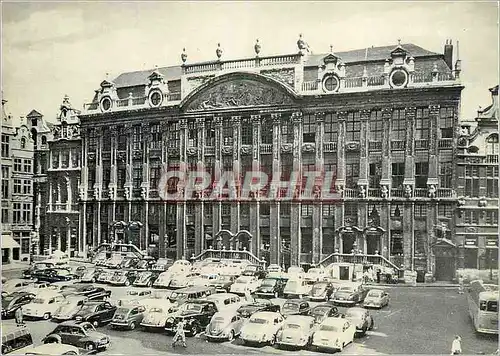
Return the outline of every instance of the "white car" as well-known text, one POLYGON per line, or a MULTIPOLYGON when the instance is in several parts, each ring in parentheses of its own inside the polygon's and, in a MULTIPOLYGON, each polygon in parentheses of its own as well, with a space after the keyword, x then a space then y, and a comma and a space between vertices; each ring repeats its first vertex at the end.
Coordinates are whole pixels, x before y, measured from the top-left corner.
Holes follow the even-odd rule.
POLYGON ((2 293, 13 294, 11 293, 17 292, 26 291, 26 288, 33 285, 35 283, 31 280, 19 279, 11 279, 2 283, 2 293))
POLYGON ((316 347, 320 349, 342 351, 344 347, 353 341, 356 330, 355 326, 348 320, 344 318, 328 317, 322 322, 313 336, 312 346, 316 347))
POLYGON ((283 295, 286 297, 296 297, 301 298, 309 294, 312 288, 312 284, 307 280, 300 278, 302 279, 289 279, 287 282, 283 291, 283 295))
POLYGON ((60 322, 73 319, 83 306, 84 302, 88 300, 88 297, 80 295, 68 295, 65 301, 61 303, 57 310, 52 314, 52 321, 60 322))
POLYGON ((245 323, 241 330, 240 337, 244 344, 263 344, 267 343, 271 345, 275 343, 277 334, 283 325, 284 318, 280 313, 274 312, 257 312, 251 316, 249 320, 245 323))
POLYGON ((214 273, 208 274, 201 274, 199 275, 195 278, 190 281, 188 286, 207 286, 211 285, 214 281, 216 281, 219 275, 214 273))
POLYGON ((186 260, 178 260, 174 262, 174 264, 170 267, 169 267, 167 271, 174 272, 184 272, 186 273, 191 271, 192 266, 190 262, 186 260))
POLYGON ((241 329, 244 324, 245 320, 234 310, 231 311, 217 312, 212 317, 209 324, 207 326, 205 331, 205 335, 208 341, 213 341, 226 340, 231 341, 240 334, 241 329))
POLYGON ((292 315, 287 317, 281 329, 278 333, 276 343, 282 347, 297 347, 302 348, 308 346, 312 342, 312 338, 315 330, 316 329, 315 318, 311 316, 297 315, 292 315))
POLYGON ((173 277, 169 285, 169 289, 178 289, 188 287, 188 286, 192 286, 195 280, 199 278, 199 274, 197 273, 190 272, 186 274, 178 274, 173 277))
POLYGON ((58 343, 49 343, 40 345, 28 350, 26 350, 25 355, 46 355, 50 356, 63 355, 80 355, 80 349, 77 347, 71 345, 58 343))
POLYGON ((53 315, 62 304, 65 300, 65 297, 61 294, 54 291, 45 291, 40 293, 28 304, 23 307, 23 313, 24 317, 29 318, 41 318, 47 321, 53 315))
POLYGON ((327 278, 327 274, 325 270, 322 268, 310 268, 306 274, 304 276, 305 279, 315 281, 319 281, 324 279, 327 278))
POLYGON ((165 301, 169 301, 170 296, 171 296, 173 291, 169 290, 152 290, 150 295, 145 298, 139 300, 138 304, 145 306, 146 308, 147 309, 154 306, 158 304, 162 304, 165 301))
POLYGON ((151 290, 141 289, 131 289, 129 290, 128 290, 125 297, 119 299, 117 304, 119 305, 117 306, 128 306, 133 305, 140 304, 143 299, 148 298, 151 296, 151 290))
POLYGON ((158 300, 155 304, 146 309, 144 316, 140 325, 147 329, 159 329, 163 330, 165 326, 166 321, 168 317, 177 312, 176 304, 171 302, 167 300, 158 300))
POLYGON ((185 275, 188 273, 186 272, 176 272, 168 270, 166 271, 161 273, 153 284, 153 287, 160 288, 165 288, 169 287, 170 283, 171 283, 172 279, 178 275, 185 275))
POLYGON ((288 268, 287 273, 289 279, 294 279, 303 278, 305 275, 304 269, 302 267, 292 266, 288 268))
POLYGON ((47 282, 36 282, 38 283, 33 283, 21 289, 21 291, 36 294, 46 291, 56 291, 57 289, 57 285, 55 286, 47 282))
POLYGON ((282 268, 279 265, 275 264, 271 264, 267 267, 267 271, 268 273, 275 272, 282 272, 282 268))
POLYGON ((252 293, 257 289, 260 284, 260 282, 257 277, 253 276, 241 276, 236 279, 236 281, 231 286, 230 291, 231 293, 240 294, 244 294, 248 292, 251 294, 252 293))
POLYGON ((231 293, 218 293, 207 296, 203 299, 214 302, 216 306, 218 311, 232 310, 237 308, 244 304, 244 302, 238 295, 231 293))

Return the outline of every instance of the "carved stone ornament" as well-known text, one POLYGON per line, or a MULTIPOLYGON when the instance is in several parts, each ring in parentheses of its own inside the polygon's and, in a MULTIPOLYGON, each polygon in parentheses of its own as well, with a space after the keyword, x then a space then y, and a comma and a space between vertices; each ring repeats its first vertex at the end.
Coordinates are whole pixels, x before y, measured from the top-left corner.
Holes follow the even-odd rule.
POLYGON ((260 73, 264 75, 268 76, 281 82, 288 85, 293 88, 294 87, 295 73, 294 68, 289 68, 291 69, 277 69, 261 71, 260 73))
POLYGON ((465 205, 466 201, 464 197, 460 197, 457 202, 459 206, 461 206, 465 205))
POLYGON ((381 188, 381 198, 384 199, 388 199, 389 195, 389 191, 387 186, 386 185, 382 185, 381 188))
POLYGON ((284 153, 292 153, 293 147, 293 145, 288 143, 286 143, 281 145, 281 152, 284 153))
POLYGON ((131 192, 131 187, 125 187, 124 190, 124 196, 126 200, 130 200, 132 195, 131 192))
POLYGON ((86 187, 81 186, 79 189, 79 197, 81 201, 85 200, 86 187))
POLYGON ((478 205, 480 207, 486 207, 487 205, 487 200, 483 197, 479 200, 478 205))
POLYGON ((360 150, 360 146, 359 142, 347 142, 345 148, 346 146, 346 151, 351 152, 358 151, 360 150))
POLYGON ((409 199, 412 197, 412 186, 410 185, 406 185, 405 188, 405 196, 408 200, 409 199))
POLYGON ((206 76, 192 77, 187 79, 188 81, 189 87, 192 89, 190 90, 194 90, 216 76, 212 75, 209 75, 211 76, 206 76))
POLYGON ((94 185, 94 197, 97 201, 98 200, 100 199, 100 195, 101 189, 99 185, 94 185))
POLYGON ((95 152, 92 152, 88 153, 88 160, 90 161, 94 161, 96 157, 96 156, 95 152))
POLYGON ((302 152, 309 153, 315 152, 315 144, 313 143, 303 143, 302 148, 302 152))
POLYGON ((457 142, 458 146, 462 147, 466 147, 468 143, 468 141, 467 137, 460 137, 457 142))
POLYGON ((117 153, 117 159, 122 162, 125 162, 126 160, 126 152, 121 151, 117 153))
POLYGON ((252 145, 242 145, 240 149, 240 151, 241 155, 251 155, 252 153, 252 145))
POLYGON ((344 186, 342 185, 336 185, 335 188, 339 195, 343 198, 344 196, 344 186))
POLYGON ((187 155, 190 156, 196 156, 198 152, 198 148, 196 147, 191 147, 187 148, 187 155))
POLYGON ((141 188, 141 198, 144 200, 146 200, 148 196, 148 191, 147 187, 143 186, 141 188))
POLYGON ((434 199, 436 198, 436 189, 435 185, 430 185, 428 189, 428 194, 429 198, 434 199))
POLYGON ((168 156, 178 156, 179 154, 179 148, 177 147, 173 147, 175 148, 169 148, 168 151, 168 156))
POLYGON ((358 194, 359 198, 364 199, 366 198, 366 187, 364 185, 360 185, 358 188, 358 194))
POLYGON ((142 152, 140 151, 134 151, 133 154, 133 159, 141 159, 142 157, 142 152))
POLYGON ((475 233, 477 232, 477 228, 475 227, 466 227, 465 230, 466 233, 475 233))
POLYGON ((233 147, 231 146, 222 146, 221 150, 222 154, 232 154, 233 150, 233 147))
POLYGON ((279 89, 273 85, 256 80, 243 78, 237 78, 239 79, 229 80, 219 83, 207 88, 199 93, 187 106, 186 111, 214 109, 237 107, 248 107, 274 105, 291 105, 293 102, 291 96, 283 90, 279 89))
POLYGON ((113 200, 112 201, 116 200, 116 191, 115 186, 110 184, 108 187, 109 196, 109 200, 113 200))

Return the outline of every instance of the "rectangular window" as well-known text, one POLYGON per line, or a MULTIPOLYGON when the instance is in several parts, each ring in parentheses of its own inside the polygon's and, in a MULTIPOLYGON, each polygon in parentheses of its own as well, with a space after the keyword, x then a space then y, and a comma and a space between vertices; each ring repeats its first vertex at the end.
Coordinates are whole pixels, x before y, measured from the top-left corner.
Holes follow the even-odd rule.
POLYGON ((89 167, 88 172, 88 189, 94 189, 94 185, 96 180, 96 172, 95 167, 89 167))
POLYGON ((360 118, 360 112, 358 111, 356 112, 349 112, 346 119, 346 142, 355 141, 359 141, 360 139, 360 127, 361 123, 360 118))
POLYGON ((426 188, 427 184, 428 172, 428 162, 419 162, 415 163, 415 187, 418 188, 426 188))
POLYGON ((353 189, 357 188, 357 184, 359 177, 359 164, 357 163, 346 163, 345 167, 346 169, 346 187, 349 188, 353 189))
POLYGON ((252 145, 253 141, 253 129, 252 124, 249 118, 246 118, 242 120, 241 125, 241 135, 242 145, 252 145))
POLYGON ((9 167, 7 166, 2 166, 2 199, 8 199, 9 195, 9 167))
POLYGON ((98 141, 97 133, 94 127, 89 129, 88 144, 88 150, 91 151, 95 151, 97 147, 97 139, 98 141))
POLYGON ((179 124, 178 122, 173 122, 169 124, 168 136, 168 140, 167 142, 168 148, 178 148, 180 143, 180 139, 179 124))
POLYGON ((79 167, 80 157, 80 149, 78 148, 73 148, 75 149, 71 149, 71 156, 72 166, 73 168, 77 168, 79 167))
POLYGON ((398 189, 402 189, 403 185, 405 169, 405 164, 403 163, 392 163, 392 188, 398 189))
POLYGON ((315 141, 316 125, 316 120, 314 115, 312 114, 307 114, 303 116, 303 142, 306 143, 314 143, 315 141))
POLYGON ((18 224, 21 223, 22 219, 21 203, 13 203, 13 222, 14 224, 18 224))
POLYGON ((69 151, 67 150, 65 150, 61 152, 61 167, 64 168, 68 168, 69 166, 69 151))
POLYGON ((427 205, 425 204, 415 204, 414 211, 414 216, 417 217, 426 217, 427 215, 427 205))
POLYGON ((271 118, 270 117, 266 117, 262 119, 261 124, 261 138, 262 144, 272 144, 273 142, 273 122, 271 118))
POLYGON ((161 149, 162 134, 161 133, 160 123, 156 122, 150 124, 151 144, 151 148, 154 149, 161 149))
POLYGON ((213 120, 209 119, 208 118, 205 122, 205 146, 215 146, 215 139, 216 135, 215 134, 215 129, 213 120))
POLYGON ((441 133, 441 138, 453 138, 453 131, 454 111, 455 113, 454 107, 441 107, 440 112, 439 125, 441 133))
POLYGON ((284 121, 282 122, 281 123, 281 133, 282 143, 293 143, 294 132, 293 131, 293 124, 290 122, 284 121))
POLYGON ((382 117, 381 110, 373 110, 375 111, 371 111, 370 124, 370 140, 373 141, 382 141, 383 129, 383 122, 382 117))
POLYGON ((499 167, 497 166, 494 166, 490 167, 486 167, 486 193, 487 197, 497 197, 499 196, 498 191, 498 185, 499 167))
POLYGON ((420 140, 428 140, 429 136, 429 109, 427 108, 419 108, 416 110, 415 127, 416 128, 415 135, 415 139, 420 140))
POLYGON ((103 169, 103 189, 108 189, 109 183, 110 185, 111 173, 111 169, 107 167, 103 169))
POLYGON ((485 221, 486 219, 486 224, 491 225, 497 225, 498 223, 498 210, 494 210, 496 211, 487 211, 485 221))
POLYGON ((204 206, 204 213, 205 217, 214 215, 213 214, 213 205, 209 203, 205 203, 204 206))
POLYGON ((451 218, 453 217, 454 211, 453 206, 449 205, 438 205, 438 216, 442 217, 451 218))
POLYGON ((229 119, 225 119, 222 123, 223 138, 223 142, 222 144, 226 146, 230 146, 233 145, 233 140, 234 136, 233 129, 231 122, 229 119))
POLYGON ((188 138, 187 147, 197 147, 198 143, 198 133, 195 120, 189 120, 187 124, 187 128, 188 138))
POLYGON ((27 203, 23 203, 22 218, 22 219, 25 224, 29 224, 31 221, 31 204, 27 203))
POLYGON ((118 189, 123 189, 124 186, 126 181, 126 169, 124 168, 119 168, 117 171, 117 185, 118 189))
POLYGON ((465 196, 470 197, 479 197, 479 185, 480 181, 479 176, 479 167, 477 166, 466 166, 465 169, 465 174, 464 178, 465 182, 465 196))
POLYGON ((452 188, 452 182, 453 166, 453 162, 441 162, 440 165, 440 173, 439 177, 440 185, 441 188, 452 188))
POLYGON ((14 194, 21 194, 22 188, 22 180, 20 179, 14 179, 14 194))
POLYGON ((32 189, 31 188, 32 181, 30 180, 23 180, 23 194, 27 194, 27 195, 31 194, 32 189))
POLYGON ((471 210, 472 211, 465 211, 463 215, 464 216, 463 220, 465 224, 469 224, 476 225, 479 223, 479 213, 480 212, 471 210))
POLYGON ((1 221, 4 225, 5 224, 9 223, 9 209, 7 208, 2 208, 1 217, 1 221))
POLYGON ((23 171, 26 173, 32 173, 32 161, 29 159, 24 159, 23 162, 23 171))
POLYGON ((120 151, 126 151, 127 149, 127 133, 125 127, 120 127, 118 130, 117 145, 118 145, 117 149, 120 151))
POLYGON ((133 146, 133 150, 140 151, 144 150, 143 149, 142 134, 142 129, 141 125, 137 125, 133 126, 133 141, 132 139, 133 146))
POLYGON ((222 215, 226 215, 226 216, 231 214, 231 205, 229 204, 223 204, 225 203, 221 204, 221 213, 222 215))
POLYGON ((2 134, 2 140, 1 153, 2 157, 8 158, 10 155, 10 138, 8 135, 2 134))
POLYGON ((301 216, 312 216, 313 212, 313 205, 309 204, 302 204, 301 207, 301 216))
POLYGON ((357 225, 358 223, 358 207, 357 203, 346 202, 344 205, 344 220, 346 225, 357 225))
POLYGON ((324 142, 337 142, 338 132, 338 126, 337 117, 336 113, 328 113, 325 115, 324 130, 324 142))
POLYGON ((133 188, 140 188, 142 183, 142 167, 134 167, 133 170, 133 188))
POLYGON ((405 140, 407 127, 405 115, 405 110, 403 109, 394 109, 392 115, 392 126, 391 139, 393 140, 400 141, 405 140))
POLYGON ((151 167, 150 170, 150 188, 154 190, 158 188, 158 186, 160 179, 160 175, 161 171, 160 167, 151 167))
POLYGON ((395 256, 402 255, 403 253, 403 236, 401 231, 397 230, 391 230, 391 247, 390 252, 391 256, 395 256))
POLYGON ((370 163, 369 166, 369 187, 372 188, 378 188, 380 184, 382 168, 381 166, 381 162, 378 162, 374 163, 370 163))
POLYGON ((323 205, 322 208, 322 215, 328 217, 334 217, 335 215, 335 205, 323 205))
POLYGON ((15 158, 14 161, 14 169, 13 167, 14 172, 22 172, 22 159, 15 158))
POLYGON ((112 138, 111 133, 108 127, 104 127, 103 129, 102 138, 102 147, 103 151, 107 152, 111 150, 111 140, 112 138))
MULTIPOLYGON (((315 161, 315 157, 310 155, 305 155, 303 156, 302 169, 302 188, 304 189, 307 183, 308 179, 306 171, 307 172, 314 172, 316 169, 315 161)), ((290 171, 289 176, 291 172, 291 168, 290 166, 290 171)))

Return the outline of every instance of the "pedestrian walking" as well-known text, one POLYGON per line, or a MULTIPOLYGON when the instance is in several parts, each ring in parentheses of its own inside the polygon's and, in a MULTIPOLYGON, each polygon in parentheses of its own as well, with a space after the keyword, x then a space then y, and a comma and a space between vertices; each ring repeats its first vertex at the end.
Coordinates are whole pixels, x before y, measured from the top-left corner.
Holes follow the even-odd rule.
POLYGON ((176 332, 174 336, 173 341, 172 347, 175 347, 178 341, 182 342, 182 345, 184 348, 188 346, 186 344, 186 339, 184 329, 185 323, 184 325, 184 320, 181 320, 177 325, 176 332))
POLYGON ((381 279, 381 270, 379 269, 377 269, 376 275, 377 283, 380 283, 381 279))
POLYGON ((464 280, 462 275, 459 275, 458 279, 459 287, 458 292, 459 294, 463 294, 464 292, 464 280))
POLYGON ((451 355, 457 355, 462 353, 461 342, 461 337, 458 335, 456 335, 455 338, 452 343, 451 351, 451 355))
POLYGON ((249 290, 245 290, 245 301, 248 303, 252 303, 254 302, 254 298, 252 297, 250 292, 249 290))
POLYGON ((22 307, 19 307, 15 312, 15 318, 17 326, 19 326, 24 325, 23 314, 22 307))

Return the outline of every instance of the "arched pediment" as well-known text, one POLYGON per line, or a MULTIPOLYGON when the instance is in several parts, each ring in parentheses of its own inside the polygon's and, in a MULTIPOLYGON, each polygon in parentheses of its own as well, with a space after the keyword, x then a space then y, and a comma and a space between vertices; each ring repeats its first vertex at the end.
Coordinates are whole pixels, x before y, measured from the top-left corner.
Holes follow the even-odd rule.
POLYGON ((294 104, 295 94, 291 88, 271 78, 259 74, 249 73, 230 73, 213 78, 197 88, 184 99, 180 106, 183 111, 214 110, 238 107, 277 106, 289 106, 294 104))

